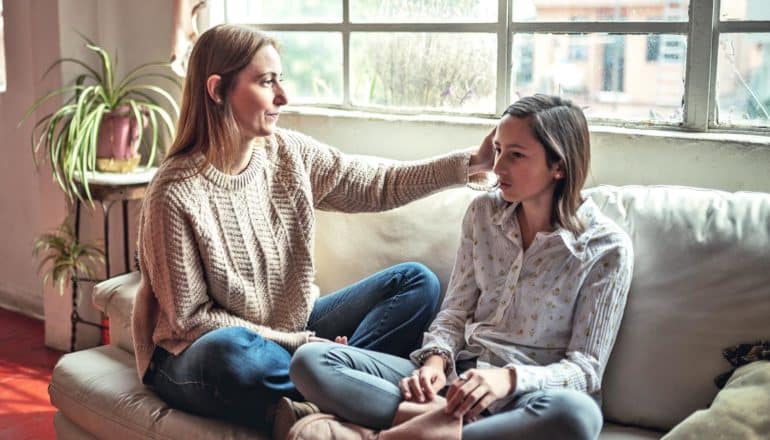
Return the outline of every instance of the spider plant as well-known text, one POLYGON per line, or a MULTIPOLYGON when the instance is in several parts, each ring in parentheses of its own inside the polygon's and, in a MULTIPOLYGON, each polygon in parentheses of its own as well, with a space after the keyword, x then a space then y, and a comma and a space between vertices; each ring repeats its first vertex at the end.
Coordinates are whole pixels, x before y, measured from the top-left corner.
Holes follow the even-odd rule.
POLYGON ((131 139, 133 152, 143 143, 147 146, 148 155, 147 166, 153 165, 160 141, 161 131, 165 130, 172 139, 174 131, 174 123, 179 113, 178 105, 169 92, 161 87, 143 82, 150 78, 162 78, 179 87, 179 79, 157 70, 170 66, 165 62, 152 62, 140 65, 117 81, 115 77, 116 63, 107 51, 83 37, 86 42, 84 46, 98 55, 99 64, 96 69, 77 58, 62 58, 55 61, 46 71, 45 76, 56 66, 63 63, 74 63, 82 68, 83 72, 76 77, 74 84, 52 90, 35 101, 25 113, 19 125, 51 98, 61 95, 69 96, 59 108, 36 121, 31 134, 31 142, 35 163, 39 164, 38 155, 42 155, 50 160, 54 179, 70 199, 91 200, 88 178, 89 173, 97 169, 97 151, 103 149, 99 144, 101 138, 112 138, 112 134, 99 136, 100 130, 107 130, 104 121, 109 118, 120 117, 129 118, 138 139, 131 139), (172 110, 171 114, 160 103, 165 102, 172 110))
POLYGON ((78 243, 71 225, 71 216, 54 231, 40 235, 35 240, 33 250, 33 256, 42 258, 38 267, 38 272, 42 272, 45 265, 49 266, 44 275, 43 284, 50 278, 53 286, 58 286, 59 293, 63 295, 64 283, 75 277, 87 278, 91 279, 95 278, 95 265, 103 265, 105 260, 103 251, 95 245, 78 243))

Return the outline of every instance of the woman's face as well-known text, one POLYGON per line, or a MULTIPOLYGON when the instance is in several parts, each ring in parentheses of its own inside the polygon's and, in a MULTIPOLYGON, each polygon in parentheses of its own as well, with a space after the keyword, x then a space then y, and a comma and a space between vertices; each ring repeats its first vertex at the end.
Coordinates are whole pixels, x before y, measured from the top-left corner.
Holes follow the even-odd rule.
POLYGON ((507 115, 500 120, 493 140, 496 154, 493 172, 497 175, 503 199, 509 202, 519 201, 524 202, 537 201, 550 203, 555 185, 555 179, 559 178, 561 173, 557 164, 549 167, 546 160, 545 148, 536 138, 531 129, 529 118, 519 118, 507 115))
POLYGON ((274 47, 267 45, 257 52, 249 65, 238 73, 235 80, 235 85, 230 94, 229 99, 233 113, 240 127, 244 138, 262 137, 272 134, 279 118, 280 108, 288 103, 286 94, 280 82, 282 71, 280 56, 274 47))

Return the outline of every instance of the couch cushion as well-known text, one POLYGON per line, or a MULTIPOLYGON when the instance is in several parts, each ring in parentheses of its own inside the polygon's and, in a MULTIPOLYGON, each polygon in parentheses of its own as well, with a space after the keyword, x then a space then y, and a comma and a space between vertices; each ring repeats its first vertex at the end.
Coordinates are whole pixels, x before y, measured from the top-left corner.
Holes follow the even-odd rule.
POLYGON ((56 434, 56 440, 98 440, 93 436, 85 431, 65 416, 59 411, 54 416, 53 422, 56 434))
POLYGON ((94 305, 100 310, 107 314, 110 320, 110 343, 132 353, 133 353, 132 330, 131 330, 134 299, 137 293, 142 275, 138 272, 133 272, 114 277, 95 285, 92 294, 94 305))
POLYGON ((632 186, 620 187, 603 186, 587 191, 599 207, 629 233, 633 241, 635 256, 635 268, 627 305, 617 341, 604 376, 603 390, 605 415, 607 420, 668 430, 696 410, 708 406, 718 391, 713 382, 713 378, 730 367, 720 354, 723 347, 766 338, 770 331, 770 193, 734 193, 679 187, 632 186))
POLYGON ((110 345, 64 355, 54 369, 49 390, 51 401, 67 419, 97 438, 142 439, 152 438, 169 439, 266 439, 270 437, 255 430, 222 421, 195 416, 169 407, 152 392, 138 381, 133 356, 120 348, 110 345))
POLYGON ((639 428, 626 426, 605 422, 599 437, 599 440, 659 440, 663 435, 663 433, 639 428))
POLYGON ((717 395, 708 410, 700 410, 691 415, 665 436, 665 440, 695 440, 704 438, 745 439, 765 439, 770 438, 770 371, 770 361, 760 361, 745 365, 735 371, 726 385, 717 395))
POLYGON ((384 268, 406 261, 422 262, 435 272, 441 282, 443 293, 449 278, 459 242, 462 219, 468 205, 479 193, 466 188, 457 188, 441 192, 399 208, 380 213, 350 214, 318 211, 316 215, 316 239, 314 256, 317 270, 316 281, 323 293, 328 293, 353 283, 384 268))

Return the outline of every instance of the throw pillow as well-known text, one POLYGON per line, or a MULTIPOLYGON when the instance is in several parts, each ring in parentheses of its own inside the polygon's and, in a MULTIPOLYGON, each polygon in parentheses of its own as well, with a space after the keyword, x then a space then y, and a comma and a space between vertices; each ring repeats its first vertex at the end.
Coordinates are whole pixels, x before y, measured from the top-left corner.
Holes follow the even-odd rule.
POLYGON ((756 361, 736 369, 724 388, 719 392, 708 409, 697 411, 673 428, 662 440, 709 439, 765 439, 770 438, 770 372, 770 361, 756 361))

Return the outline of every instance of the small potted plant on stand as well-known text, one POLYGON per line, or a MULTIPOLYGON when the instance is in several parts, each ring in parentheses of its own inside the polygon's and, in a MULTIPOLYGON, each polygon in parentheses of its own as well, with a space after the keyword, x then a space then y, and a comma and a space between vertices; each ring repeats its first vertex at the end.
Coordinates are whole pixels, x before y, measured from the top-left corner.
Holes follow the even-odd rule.
MULTIPOLYGON (((77 285, 78 280, 90 280, 95 278, 99 268, 104 264, 105 260, 104 252, 96 245, 80 243, 74 233, 72 223, 72 216, 68 216, 56 230, 42 234, 35 239, 33 247, 33 256, 40 259, 38 271, 44 272, 43 285, 50 279, 52 285, 57 288, 60 295, 64 294, 65 284, 77 285)), ((77 296, 73 294, 72 299, 72 312, 70 316, 71 322, 82 322, 101 328, 101 339, 103 343, 109 342, 108 324, 104 318, 101 323, 92 322, 82 319, 78 311, 79 306, 77 296)), ((75 330, 73 325, 73 332, 70 336, 70 351, 75 349, 75 330)))
POLYGON ((154 162, 163 128, 171 138, 174 132, 174 124, 179 112, 178 105, 172 96, 163 88, 142 81, 152 78, 160 78, 179 86, 178 79, 168 74, 151 69, 170 66, 165 62, 153 62, 140 65, 116 82, 115 75, 115 63, 108 52, 86 39, 86 47, 97 54, 100 62, 96 70, 83 61, 72 58, 62 58, 53 63, 46 74, 59 64, 67 62, 77 64, 85 70, 77 77, 74 85, 64 86, 51 91, 34 102, 24 115, 22 122, 35 112, 42 104, 59 95, 72 94, 57 110, 40 118, 32 130, 32 148, 36 160, 42 149, 51 163, 54 179, 70 199, 91 199, 89 184, 89 173, 95 171, 130 172, 139 164, 141 157, 137 151, 143 142, 147 147, 148 153, 147 165, 151 166, 154 162), (159 104, 166 102, 171 108, 171 113, 159 104))

